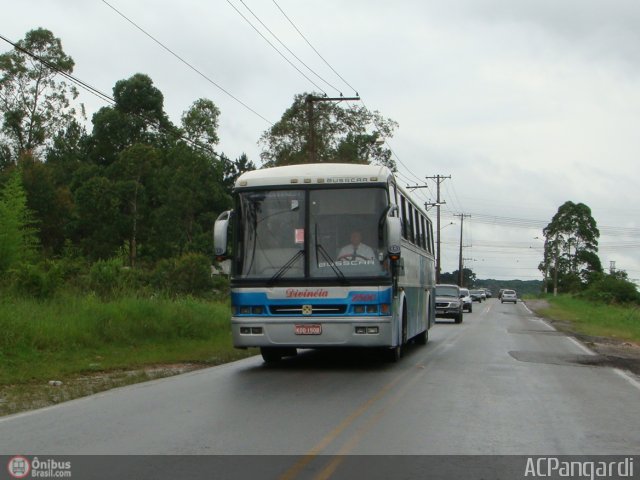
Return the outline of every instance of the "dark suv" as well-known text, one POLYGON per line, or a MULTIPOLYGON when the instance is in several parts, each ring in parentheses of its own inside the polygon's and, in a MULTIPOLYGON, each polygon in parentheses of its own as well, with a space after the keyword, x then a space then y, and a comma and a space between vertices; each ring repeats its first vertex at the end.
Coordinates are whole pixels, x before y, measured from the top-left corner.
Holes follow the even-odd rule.
POLYGON ((463 313, 464 303, 461 297, 460 288, 457 285, 441 284, 436 285, 436 318, 450 318, 455 320, 455 323, 461 323, 463 320, 463 313))

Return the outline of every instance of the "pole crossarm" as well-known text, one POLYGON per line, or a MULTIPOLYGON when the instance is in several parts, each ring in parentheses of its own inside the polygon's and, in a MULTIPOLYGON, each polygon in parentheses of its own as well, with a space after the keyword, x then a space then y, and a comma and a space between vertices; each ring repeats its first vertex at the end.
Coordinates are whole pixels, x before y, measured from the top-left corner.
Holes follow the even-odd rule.
MULTIPOLYGON (((446 204, 446 202, 440 199, 440 184, 446 179, 451 179, 451 175, 446 176, 442 175, 436 175, 434 176, 428 176, 424 178, 427 180, 435 180, 437 188, 437 197, 436 202, 431 202, 425 203, 425 207, 434 206, 437 208, 437 223, 436 228, 437 238, 436 261, 436 282, 439 283, 441 270, 441 248, 440 229, 440 206, 446 204)), ((424 185, 406 186, 410 190, 422 188, 428 188, 428 185, 424 185)))

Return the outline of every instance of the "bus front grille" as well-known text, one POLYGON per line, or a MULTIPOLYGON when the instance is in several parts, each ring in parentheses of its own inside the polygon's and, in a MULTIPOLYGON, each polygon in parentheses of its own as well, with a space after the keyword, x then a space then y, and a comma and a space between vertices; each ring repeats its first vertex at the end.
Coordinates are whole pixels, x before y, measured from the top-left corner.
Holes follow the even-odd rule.
POLYGON ((294 316, 302 315, 306 316, 325 315, 336 315, 345 314, 348 305, 269 305, 269 310, 272 315, 296 315, 294 316))

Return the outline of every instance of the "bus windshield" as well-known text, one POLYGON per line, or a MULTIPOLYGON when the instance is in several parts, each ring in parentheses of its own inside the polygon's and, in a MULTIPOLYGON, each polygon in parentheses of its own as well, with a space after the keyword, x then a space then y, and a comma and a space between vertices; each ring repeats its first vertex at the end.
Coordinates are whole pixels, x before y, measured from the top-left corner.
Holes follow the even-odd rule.
POLYGON ((336 188, 299 190, 265 190, 240 192, 238 198, 238 233, 236 237, 235 278, 262 279, 274 282, 283 279, 313 278, 346 281, 351 278, 389 276, 389 271, 384 248, 383 225, 388 203, 386 191, 383 187, 369 188, 336 188))

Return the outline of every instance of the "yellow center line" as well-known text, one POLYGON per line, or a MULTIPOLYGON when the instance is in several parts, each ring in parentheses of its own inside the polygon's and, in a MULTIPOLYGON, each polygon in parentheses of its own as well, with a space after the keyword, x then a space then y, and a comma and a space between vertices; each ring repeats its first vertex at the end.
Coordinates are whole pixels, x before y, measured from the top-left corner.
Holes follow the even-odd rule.
POLYGON ((355 410, 330 432, 286 472, 280 477, 280 480, 291 480, 294 478, 329 445, 348 427, 352 424, 393 388, 398 382, 412 371, 408 370, 400 375, 380 389, 377 393, 355 410))
POLYGON ((344 460, 345 456, 349 454, 358 444, 362 438, 374 425, 378 423, 390 407, 398 403, 401 398, 404 397, 410 388, 414 384, 426 374, 426 368, 420 365, 415 366, 423 370, 417 374, 409 381, 379 410, 362 426, 351 436, 337 454, 333 458, 329 464, 313 479, 316 480, 328 480, 335 472, 335 471, 344 460))
MULTIPOLYGON (((297 462, 278 479, 280 480, 292 480, 340 435, 360 417, 366 413, 372 406, 382 398, 400 381, 415 370, 412 367, 384 386, 374 395, 356 409, 312 448, 297 462)), ((423 376, 426 372, 421 372, 409 382, 383 407, 362 427, 353 435, 341 450, 347 452, 353 449, 363 434, 384 414, 386 410, 402 396, 415 381, 423 376)), ((325 471, 329 476, 339 465, 342 459, 336 458, 318 475, 322 475, 325 471)), ((430 356, 447 347, 451 343, 443 343, 427 352, 430 356)), ((452 338, 456 339, 462 334, 461 330, 452 338)), ((423 367, 419 363, 418 368, 423 367)), ((317 478, 329 478, 326 476, 317 478)))

